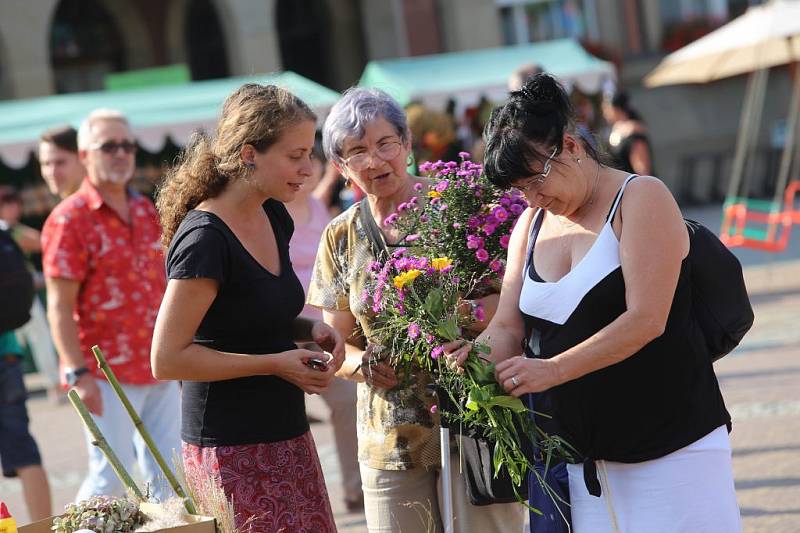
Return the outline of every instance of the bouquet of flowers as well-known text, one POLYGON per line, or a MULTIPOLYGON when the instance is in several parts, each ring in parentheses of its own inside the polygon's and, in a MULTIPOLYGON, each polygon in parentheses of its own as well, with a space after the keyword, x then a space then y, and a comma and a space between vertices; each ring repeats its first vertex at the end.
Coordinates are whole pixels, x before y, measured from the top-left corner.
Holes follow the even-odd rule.
POLYGON ((425 256, 443 256, 452 260, 456 274, 470 283, 473 293, 464 296, 476 297, 497 291, 504 272, 506 251, 512 230, 519 216, 527 206, 525 198, 516 190, 502 191, 493 186, 483 174, 481 165, 471 162, 467 152, 461 152, 462 163, 440 161, 423 163, 419 170, 427 173, 433 181, 432 187, 426 193, 421 183, 415 186, 416 191, 426 196, 428 201, 424 202, 415 197, 398 207, 398 212, 389 216, 385 223, 394 225, 406 236, 404 241, 415 253, 425 256))
MULTIPOLYGON (((481 307, 465 310, 464 298, 475 298, 497 291, 505 268, 505 253, 513 226, 527 204, 518 193, 497 191, 482 174, 481 166, 469 161, 467 153, 462 153, 462 163, 434 163, 421 166, 421 170, 430 172, 433 183, 427 193, 427 203, 415 196, 385 221, 406 232, 403 248, 399 248, 385 261, 372 263, 373 282, 361 297, 376 315, 374 334, 378 345, 372 357, 386 359, 402 375, 411 375, 420 368, 431 375, 436 386, 442 415, 453 427, 491 439, 494 443, 494 477, 504 468, 515 487, 522 484, 529 469, 537 473, 526 455, 523 443, 531 443, 548 455, 553 452, 568 456, 565 443, 544 433, 535 426, 526 407, 519 398, 508 395, 494 379, 494 365, 485 360, 489 350, 485 344, 475 344, 462 369, 451 369, 443 360, 443 344, 467 336, 469 326, 484 319, 481 307)), ((416 189, 423 195, 423 186, 416 189)))

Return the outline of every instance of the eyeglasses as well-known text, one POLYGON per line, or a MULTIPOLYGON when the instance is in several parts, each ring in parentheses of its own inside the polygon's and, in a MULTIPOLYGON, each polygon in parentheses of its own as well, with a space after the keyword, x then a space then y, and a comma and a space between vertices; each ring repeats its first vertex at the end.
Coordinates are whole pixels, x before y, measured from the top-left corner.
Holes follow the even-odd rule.
POLYGON ((136 152, 138 148, 135 143, 127 141, 117 142, 113 141, 109 141, 101 144, 96 144, 89 146, 89 149, 94 150, 99 150, 108 155, 116 154, 121 149, 126 154, 132 154, 136 152))
POLYGON ((523 185, 513 185, 513 187, 524 193, 531 191, 535 191, 541 188, 547 177, 548 177, 552 167, 551 162, 557 153, 558 147, 556 146, 546 160, 543 166, 543 171, 528 178, 523 185))
POLYGON ((384 161, 388 161, 393 159, 399 155, 401 150, 401 143, 396 141, 383 143, 375 152, 361 152, 343 160, 343 163, 349 167, 352 171, 359 172, 368 168, 374 159, 376 157, 384 161))

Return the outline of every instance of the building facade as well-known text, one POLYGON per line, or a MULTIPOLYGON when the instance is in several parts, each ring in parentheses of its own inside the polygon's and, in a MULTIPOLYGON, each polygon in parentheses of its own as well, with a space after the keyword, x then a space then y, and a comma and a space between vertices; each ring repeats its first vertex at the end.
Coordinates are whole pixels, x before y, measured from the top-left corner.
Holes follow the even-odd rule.
MULTIPOLYGON (((3 0, 0 4, 0 98, 26 98, 58 93, 103 89, 106 74, 178 63, 188 64, 193 80, 262 73, 283 69, 293 70, 339 91, 355 83, 368 60, 465 50, 568 37, 579 39, 588 50, 617 64, 620 82, 649 125, 654 146, 657 172, 684 200, 717 198, 726 188, 746 79, 741 77, 705 85, 644 89, 640 81, 665 55, 736 16, 760 0, 36 0, 3 0)), ((760 147, 752 172, 766 175, 775 161, 789 90, 788 76, 778 68, 771 76, 760 136, 760 147)), ((768 189, 768 181, 758 178, 754 183, 768 189)))

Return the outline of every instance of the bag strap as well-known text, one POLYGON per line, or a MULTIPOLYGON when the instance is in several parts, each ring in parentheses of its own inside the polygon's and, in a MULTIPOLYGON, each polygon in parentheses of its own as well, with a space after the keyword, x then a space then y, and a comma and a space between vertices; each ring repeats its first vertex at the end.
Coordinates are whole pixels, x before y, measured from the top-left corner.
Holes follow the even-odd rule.
POLYGON ((388 257, 389 253, 384 237, 371 214, 371 210, 368 203, 368 199, 365 197, 359 203, 360 215, 360 220, 365 232, 374 256, 376 260, 380 260, 384 256, 388 257))
POLYGON ((529 268, 533 249, 544 218, 544 210, 540 208, 534 215, 533 219, 530 225, 524 266, 522 274, 523 280, 529 268))

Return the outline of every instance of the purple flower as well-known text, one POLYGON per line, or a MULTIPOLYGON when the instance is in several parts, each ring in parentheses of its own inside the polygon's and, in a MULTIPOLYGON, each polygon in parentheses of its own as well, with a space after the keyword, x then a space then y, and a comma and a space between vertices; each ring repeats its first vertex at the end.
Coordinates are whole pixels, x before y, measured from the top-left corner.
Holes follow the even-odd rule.
POLYGON ((480 218, 476 216, 471 216, 468 220, 467 224, 470 229, 472 229, 476 228, 480 226, 481 222, 480 218))
POLYGON ((440 193, 446 191, 449 186, 449 180, 445 179, 444 179, 439 182, 435 185, 435 190, 440 193))
POLYGON ((454 222, 452 225, 453 228, 455 229, 459 229, 461 228, 461 224, 458 222, 454 222))
MULTIPOLYGON (((421 192, 424 188, 422 183, 415 183, 413 187, 416 192, 421 192)), ((420 168, 421 171, 424 171, 423 167, 427 165, 429 165, 430 164, 426 162, 421 165, 420 168)))
POLYGON ((497 224, 491 223, 487 223, 482 227, 483 232, 487 235, 491 235, 495 232, 497 228, 497 224))
POLYGON ((364 289, 361 293, 361 301, 362 303, 366 303, 368 302, 370 298, 370 294, 368 290, 364 289))
MULTIPOLYGON (((425 162, 421 164, 420 164, 419 168, 420 172, 428 172, 432 170, 433 170, 434 166, 431 162, 425 162)), ((416 184, 415 187, 420 186, 420 191, 422 186, 421 184, 420 184, 416 184)))
POLYGON ((489 264, 489 268, 493 271, 498 273, 502 267, 502 263, 498 260, 494 259, 496 260, 492 260, 489 264))
POLYGON ((388 216, 383 221, 384 225, 392 225, 396 223, 399 217, 397 213, 393 213, 388 216))
POLYGON ((434 336, 430 334, 426 334, 425 339, 428 344, 432 344, 435 339, 434 336))
POLYGON ((398 248, 393 252, 392 256, 395 258, 399 258, 403 256, 407 250, 406 248, 398 248))
POLYGON ((510 206, 512 202, 511 201, 508 197, 505 196, 500 199, 500 205, 504 207, 508 207, 510 206))
POLYGON ((484 240, 478 236, 470 233, 467 237, 467 249, 474 249, 476 250, 484 247, 484 240))
POLYGON ((476 258, 480 261, 482 262, 486 262, 489 258, 489 254, 488 253, 484 248, 479 248, 475 253, 476 258))
POLYGON ((456 284, 460 283, 460 277, 456 276, 454 276, 452 277, 452 281, 455 285, 456 284))
POLYGON ((432 404, 434 405, 431 405, 430 410, 431 414, 435 414, 438 412, 438 408, 436 404, 432 404))
POLYGON ((499 241, 500 246, 504 249, 508 249, 510 239, 510 235, 506 234, 501 237, 499 241))
POLYGON ((473 315, 475 319, 476 320, 480 322, 484 321, 486 317, 482 305, 479 305, 474 308, 473 315))
POLYGON ((438 211, 443 211, 447 209, 448 208, 448 204, 441 204, 438 209, 440 210, 438 211))
POLYGON ((498 222, 503 222, 509 218, 509 215, 505 208, 501 206, 497 206, 492 210, 492 214, 498 222))
POLYGON ((404 240, 407 242, 411 242, 415 241, 419 239, 419 234, 411 234, 407 236, 406 236, 404 240))
POLYGON ((448 169, 452 169, 457 167, 459 165, 455 162, 453 161, 449 161, 443 165, 448 169))
POLYGON ((382 266, 382 264, 378 261, 372 261, 367 269, 371 272, 377 272, 381 270, 382 266))
POLYGON ((405 202, 398 204, 398 212, 401 212, 409 208, 409 204, 405 202))
POLYGON ((430 354, 433 359, 437 359, 443 354, 444 350, 442 346, 436 346, 431 352, 431 354, 430 354))
POLYGON ((419 218, 420 222, 427 222, 429 219, 429 217, 425 214, 421 214, 419 218))
POLYGON ((409 337, 413 340, 417 339, 420 335, 420 328, 418 324, 412 322, 408 327, 407 329, 409 337))
POLYGON ((513 203, 509 208, 509 209, 513 215, 517 216, 521 214, 524 210, 523 206, 517 203, 513 203))
POLYGON ((462 151, 458 153, 458 155, 459 157, 465 159, 469 159, 471 155, 470 153, 465 151, 462 151))

